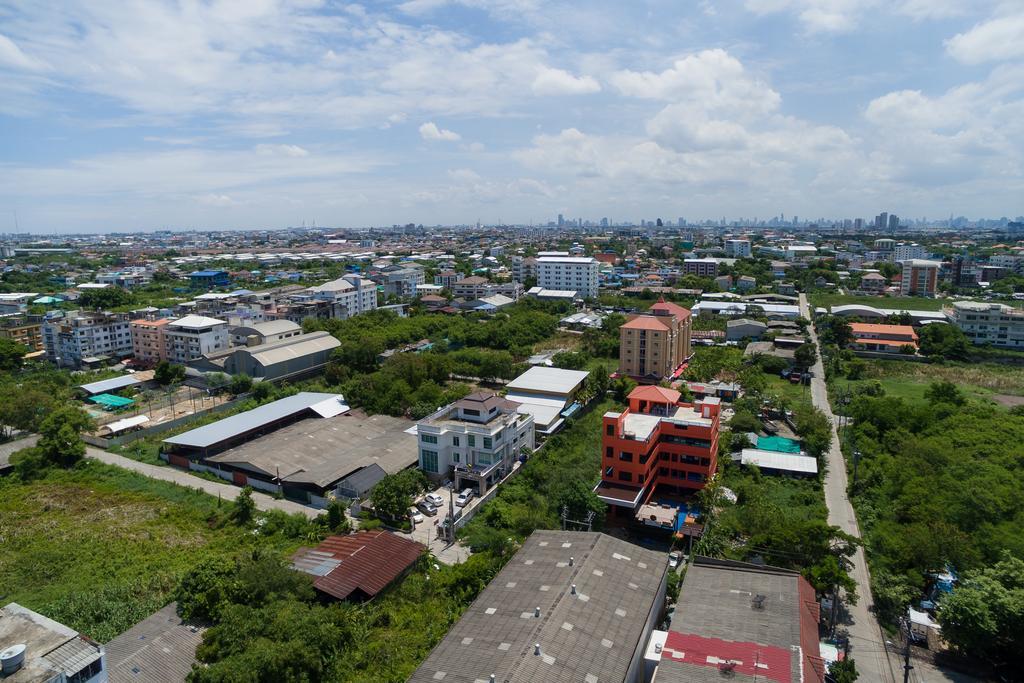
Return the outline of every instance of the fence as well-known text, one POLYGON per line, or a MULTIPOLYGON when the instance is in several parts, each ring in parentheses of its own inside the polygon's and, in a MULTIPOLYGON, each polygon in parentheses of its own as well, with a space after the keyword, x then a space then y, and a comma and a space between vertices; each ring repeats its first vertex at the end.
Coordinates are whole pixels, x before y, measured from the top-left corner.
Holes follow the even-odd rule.
POLYGON ((151 436, 169 431, 202 417, 227 411, 249 398, 247 394, 199 412, 177 418, 139 430, 130 432, 116 437, 100 437, 89 435, 83 435, 83 440, 90 444, 104 449, 114 446, 118 446, 151 436))

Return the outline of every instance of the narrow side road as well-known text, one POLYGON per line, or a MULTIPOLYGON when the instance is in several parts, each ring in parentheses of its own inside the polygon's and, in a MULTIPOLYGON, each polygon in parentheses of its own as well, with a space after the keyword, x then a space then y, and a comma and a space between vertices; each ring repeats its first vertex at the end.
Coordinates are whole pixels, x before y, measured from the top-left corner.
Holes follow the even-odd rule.
MULTIPOLYGON (((213 496, 218 496, 227 501, 233 501, 241 491, 240 487, 226 483, 220 483, 204 479, 176 469, 139 462, 123 456, 92 447, 87 447, 86 456, 104 463, 133 471, 152 478, 175 483, 192 488, 198 488, 213 496)), ((257 508, 264 511, 276 509, 289 513, 298 512, 311 519, 317 517, 321 511, 311 507, 283 499, 277 499, 264 493, 253 490, 253 498, 257 508)))
MULTIPOLYGON (((847 605, 847 620, 844 626, 850 645, 850 654, 855 661, 861 680, 892 683, 896 680, 886 649, 884 635, 871 609, 873 603, 870 585, 870 576, 863 550, 859 548, 851 559, 853 564, 851 575, 857 585, 858 601, 856 605, 847 605)), ((827 470, 824 485, 829 524, 837 526, 845 532, 860 538, 860 530, 855 513, 847 495, 847 474, 836 426, 836 420, 830 408, 818 338, 812 326, 809 328, 811 339, 818 349, 817 359, 812 369, 811 394, 813 405, 824 413, 830 420, 832 433, 832 444, 827 457, 827 470)), ((811 320, 806 294, 800 294, 801 315, 811 320)))

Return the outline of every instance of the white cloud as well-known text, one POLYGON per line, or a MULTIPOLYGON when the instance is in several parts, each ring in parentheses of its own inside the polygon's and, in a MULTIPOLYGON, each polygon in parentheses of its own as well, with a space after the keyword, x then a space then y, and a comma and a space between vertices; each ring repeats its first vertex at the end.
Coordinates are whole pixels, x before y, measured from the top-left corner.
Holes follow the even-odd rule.
POLYGON ((260 144, 255 146, 256 153, 265 156, 282 156, 294 158, 309 157, 309 151, 302 147, 297 145, 287 144, 260 144))
POLYGON ((231 207, 237 205, 237 202, 233 200, 229 195, 209 193, 196 197, 196 201, 201 205, 213 207, 231 207))
POLYGON ((958 34, 946 41, 945 46, 950 55, 959 61, 968 64, 979 64, 984 62, 999 61, 1024 58, 1024 11, 1014 14, 995 18, 976 25, 968 31, 958 34))
POLYGON ((808 33, 847 33, 858 28, 866 14, 879 11, 909 17, 915 20, 942 19, 958 16, 978 6, 980 0, 896 0, 890 3, 879 0, 745 0, 745 5, 748 10, 760 15, 788 12, 794 14, 808 33))
POLYGON ((460 135, 450 130, 439 128, 434 122, 426 122, 418 128, 421 138, 428 141, 457 141, 461 139, 460 135))
POLYGON ((4 66, 31 71, 38 71, 46 68, 46 64, 25 54, 17 44, 5 35, 0 34, 0 66, 4 66))
POLYGON ((676 60, 670 68, 657 73, 652 72, 620 71, 611 75, 610 82, 624 95, 641 98, 685 102, 698 109, 739 110, 762 113, 777 109, 781 100, 780 95, 763 82, 751 76, 740 61, 721 48, 698 52, 676 60))
POLYGON ((560 69, 543 67, 532 83, 532 91, 538 95, 578 95, 595 93, 601 91, 601 86, 593 77, 585 75, 578 77, 573 75, 567 71, 560 69))

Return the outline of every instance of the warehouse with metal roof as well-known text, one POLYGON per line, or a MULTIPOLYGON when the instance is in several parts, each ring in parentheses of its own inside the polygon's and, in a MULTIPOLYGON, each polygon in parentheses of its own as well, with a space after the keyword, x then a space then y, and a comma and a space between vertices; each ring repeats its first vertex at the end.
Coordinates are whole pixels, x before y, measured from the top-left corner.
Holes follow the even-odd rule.
POLYGON ((664 609, 668 567, 664 555, 600 533, 565 531, 535 531, 490 583, 409 679, 410 683, 474 683, 491 680, 513 683, 632 683, 642 679, 645 645, 664 609))
POLYGON ((232 348, 208 354, 190 363, 190 367, 205 372, 223 372, 231 375, 245 374, 255 379, 268 380, 297 379, 310 376, 320 371, 327 363, 333 350, 340 346, 340 342, 327 331, 299 334, 273 342, 250 346, 232 348))

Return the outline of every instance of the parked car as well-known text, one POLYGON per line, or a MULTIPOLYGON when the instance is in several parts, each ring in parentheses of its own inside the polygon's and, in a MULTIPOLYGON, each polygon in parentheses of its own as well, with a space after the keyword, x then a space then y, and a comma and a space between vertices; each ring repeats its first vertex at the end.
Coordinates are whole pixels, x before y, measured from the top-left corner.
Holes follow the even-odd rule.
POLYGON ((456 499, 455 504, 458 507, 462 507, 466 506, 473 497, 474 497, 475 493, 471 488, 467 488, 460 493, 456 499))
POLYGON ((443 499, 440 494, 434 493, 428 493, 424 498, 426 502, 430 503, 432 505, 436 508, 443 505, 443 499))
POLYGON ((668 563, 670 568, 675 569, 679 566, 682 557, 680 551, 674 551, 669 553, 668 558, 668 563))
POLYGON ((424 500, 425 501, 421 501, 416 505, 419 511, 428 516, 436 516, 438 511, 437 507, 436 507, 428 501, 424 500))
POLYGON ((418 524, 424 522, 424 517, 417 508, 413 507, 414 508, 410 508, 410 518, 414 523, 418 524))

